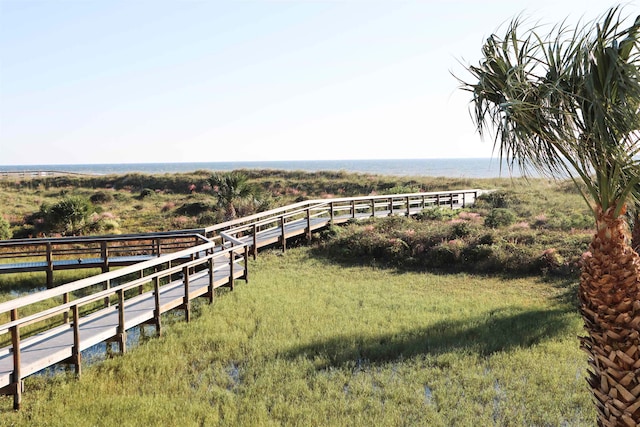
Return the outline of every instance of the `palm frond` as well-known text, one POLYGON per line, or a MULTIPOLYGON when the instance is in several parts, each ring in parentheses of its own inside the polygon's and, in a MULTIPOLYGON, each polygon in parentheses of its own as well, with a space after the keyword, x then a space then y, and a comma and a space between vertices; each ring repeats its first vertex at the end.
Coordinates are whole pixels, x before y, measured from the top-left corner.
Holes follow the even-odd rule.
POLYGON ((618 212, 627 201, 640 199, 637 187, 640 170, 637 163, 640 95, 640 54, 638 48, 640 17, 630 26, 626 27, 619 7, 608 9, 599 22, 590 23, 571 29, 563 23, 553 27, 548 34, 541 34, 539 26, 521 31, 524 22, 520 16, 511 21, 502 37, 493 34, 486 41, 482 49, 483 58, 477 66, 470 65, 467 69, 473 78, 470 84, 460 79, 462 89, 472 93, 473 117, 481 138, 493 131, 494 149, 510 168, 518 167, 526 173, 533 171, 549 176, 567 176, 584 183, 585 198, 606 210, 613 205, 618 212))

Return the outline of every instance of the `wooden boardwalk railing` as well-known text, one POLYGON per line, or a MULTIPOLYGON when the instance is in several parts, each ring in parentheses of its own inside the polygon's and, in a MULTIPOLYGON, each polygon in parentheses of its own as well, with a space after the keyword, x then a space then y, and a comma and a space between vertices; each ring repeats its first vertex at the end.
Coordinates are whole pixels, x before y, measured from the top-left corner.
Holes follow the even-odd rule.
POLYGON ((201 238, 205 230, 189 230, 163 233, 134 234, 111 236, 95 236, 54 238, 16 239, 0 241, 0 274, 37 271, 46 271, 46 285, 49 289, 53 283, 53 274, 55 270, 98 268, 103 272, 109 271, 111 267, 119 267, 134 264, 163 254, 175 252, 190 247, 201 238))
POLYGON ((202 295, 212 301, 214 297, 214 289, 224 285, 233 288, 236 279, 248 280, 247 245, 222 233, 225 243, 218 245, 202 237, 199 243, 190 248, 144 261, 133 265, 5 302, 0 304, 0 314, 10 314, 10 320, 0 326, 0 338, 9 333, 11 345, 0 349, 0 393, 14 395, 14 408, 19 409, 23 387, 23 378, 57 363, 73 364, 78 375, 81 369, 81 351, 103 341, 115 341, 122 353, 126 348, 126 330, 147 323, 155 324, 157 335, 161 330, 161 313, 178 308, 184 310, 187 322, 190 317, 190 301, 202 295))
POLYGON ((376 216, 417 214, 424 209, 434 207, 463 208, 473 203, 483 190, 471 189, 465 190, 341 198, 305 201, 201 229, 179 230, 168 232, 106 236, 0 240, 0 274, 39 271, 46 272, 46 287, 52 287, 54 271, 69 269, 100 268, 104 272, 109 271, 110 267, 128 265, 189 247, 199 235, 216 240, 221 231, 236 237, 249 244, 254 258, 259 248, 279 243, 285 248, 287 238, 306 234, 309 238, 312 231, 323 228, 330 223, 339 224, 350 220, 376 216))
POLYGON ((162 313, 177 308, 185 311, 185 319, 189 320, 191 299, 203 296, 213 301, 215 288, 227 286, 233 289, 235 279, 248 280, 248 250, 256 257, 258 248, 279 243, 285 251, 287 238, 304 235, 310 238, 313 231, 327 226, 362 218, 393 215, 411 215, 431 207, 461 208, 472 204, 482 190, 454 191, 359 197, 306 201, 201 229, 134 235, 0 241, 0 273, 47 271, 47 283, 50 287, 54 270, 72 268, 101 268, 101 274, 15 299, 0 304, 0 341, 5 347, 0 349, 0 393, 14 395, 14 409, 20 407, 24 378, 54 364, 63 363, 73 364, 78 375, 81 370, 81 351, 101 342, 116 342, 123 353, 126 348, 126 331, 138 325, 152 323, 160 335, 162 313), (109 266, 124 266, 116 271, 109 271, 109 266))

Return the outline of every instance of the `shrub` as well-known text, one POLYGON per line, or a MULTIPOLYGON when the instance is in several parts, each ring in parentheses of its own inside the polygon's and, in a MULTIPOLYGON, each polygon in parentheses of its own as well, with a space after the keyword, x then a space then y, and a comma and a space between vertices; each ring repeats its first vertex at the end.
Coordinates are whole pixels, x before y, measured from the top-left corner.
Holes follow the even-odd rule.
POLYGON ((418 214, 416 216, 417 219, 422 220, 437 220, 441 221, 446 220, 450 220, 458 214, 454 210, 447 208, 435 207, 437 208, 428 208, 423 210, 418 214))
POLYGON ((142 189, 139 195, 139 199, 143 199, 147 197, 151 196, 155 194, 155 192, 153 189, 149 188, 145 188, 143 189, 142 189))
POLYGON ((481 245, 491 245, 495 243, 497 239, 495 235, 493 233, 489 232, 489 233, 482 234, 478 239, 478 244, 481 245))
POLYGON ((496 228, 505 227, 510 225, 514 223, 516 219, 515 213, 509 209, 503 208, 493 208, 485 218, 484 225, 491 228, 496 228))
POLYGON ((113 194, 114 201, 115 200, 119 202, 125 202, 129 199, 129 195, 124 193, 118 192, 117 192, 113 194))
POLYGON ((109 193, 103 191, 99 191, 90 196, 89 200, 94 204, 101 204, 108 203, 113 201, 113 196, 109 193))
POLYGON ((452 224, 451 229, 451 238, 454 239, 459 238, 463 238, 471 235, 475 227, 470 222, 466 221, 459 221, 452 224))
POLYGON ((456 239, 457 240, 446 241, 441 243, 430 250, 427 260, 427 264, 435 268, 443 268, 448 269, 454 266, 459 261, 465 244, 461 241, 456 239))
POLYGON ((187 203, 176 209, 176 213, 180 215, 193 216, 197 216, 202 214, 208 212, 215 210, 215 206, 212 205, 206 202, 198 201, 199 202, 187 203))
POLYGON ((568 215, 560 213, 555 213, 548 221, 546 225, 547 228, 567 231, 574 229, 588 229, 594 227, 594 220, 592 216, 574 212, 568 215))
POLYGON ((516 196, 511 192, 500 190, 487 193, 483 194, 478 197, 476 203, 477 207, 500 208, 508 208, 513 206, 517 201, 516 196))
POLYGON ((99 215, 95 213, 91 216, 90 221, 87 225, 86 229, 88 233, 97 234, 118 234, 120 231, 120 226, 117 218, 110 212, 106 212, 99 215))
POLYGON ((199 225, 208 226, 223 222, 224 220, 224 216, 222 212, 219 211, 215 212, 205 212, 198 216, 197 221, 199 225))
POLYGON ((43 215, 45 227, 50 231, 73 235, 82 234, 83 229, 87 226, 90 216, 94 212, 94 208, 89 199, 82 196, 69 196, 50 206, 46 205, 41 205, 41 211, 43 215))
POLYGON ((0 216, 0 240, 4 240, 9 239, 13 236, 12 235, 9 222, 7 220, 0 216))
POLYGON ((415 185, 398 185, 384 190, 379 194, 407 194, 423 192, 421 188, 415 185))
POLYGON ((557 271, 565 265, 565 260, 562 256, 557 250, 553 248, 548 249, 544 250, 538 259, 538 262, 540 270, 545 273, 553 272, 557 271))

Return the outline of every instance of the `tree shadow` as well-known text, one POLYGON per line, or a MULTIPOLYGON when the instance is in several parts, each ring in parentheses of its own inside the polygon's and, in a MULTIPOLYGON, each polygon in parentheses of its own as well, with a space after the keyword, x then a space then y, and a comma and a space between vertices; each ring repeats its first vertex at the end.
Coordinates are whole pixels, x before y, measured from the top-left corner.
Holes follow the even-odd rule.
POLYGON ((401 358, 411 358, 423 355, 437 355, 453 351, 470 352, 485 356, 518 348, 527 348, 559 335, 567 333, 570 322, 571 311, 564 309, 538 310, 524 310, 517 308, 505 308, 488 312, 486 315, 457 321, 445 320, 426 327, 374 336, 343 335, 295 347, 285 352, 283 356, 293 359, 304 357, 313 360, 318 369, 337 368, 364 361, 370 364, 382 364, 401 358))
POLYGON ((418 273, 427 273, 435 275, 449 275, 466 274, 496 278, 506 281, 525 278, 531 278, 545 282, 552 288, 556 288, 558 292, 553 298, 557 303, 579 309, 578 296, 579 277, 572 275, 567 276, 553 275, 542 275, 538 273, 525 273, 501 272, 483 273, 453 265, 449 268, 431 268, 423 266, 413 266, 409 265, 401 266, 390 265, 373 257, 364 257, 359 259, 347 258, 342 259, 333 257, 323 249, 315 247, 311 249, 309 258, 328 266, 335 265, 346 267, 362 267, 380 269, 393 274, 418 273))

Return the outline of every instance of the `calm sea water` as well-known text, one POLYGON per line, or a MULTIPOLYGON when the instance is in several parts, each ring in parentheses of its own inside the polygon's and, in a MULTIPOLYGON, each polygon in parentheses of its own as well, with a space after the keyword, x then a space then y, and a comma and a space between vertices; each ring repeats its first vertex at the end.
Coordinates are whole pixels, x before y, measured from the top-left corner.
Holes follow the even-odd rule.
POLYGON ((473 159, 417 159, 395 160, 330 160, 284 161, 233 162, 196 162, 174 163, 86 164, 60 165, 20 165, 0 166, 0 172, 23 171, 60 171, 93 174, 120 174, 134 172, 154 174, 165 173, 191 172, 196 170, 229 171, 237 169, 264 169, 314 172, 319 171, 339 171, 401 176, 437 176, 459 178, 485 178, 517 176, 521 176, 518 170, 510 174, 504 164, 501 171, 499 160, 495 159, 483 158, 473 159))

